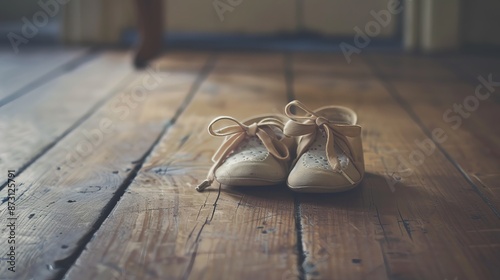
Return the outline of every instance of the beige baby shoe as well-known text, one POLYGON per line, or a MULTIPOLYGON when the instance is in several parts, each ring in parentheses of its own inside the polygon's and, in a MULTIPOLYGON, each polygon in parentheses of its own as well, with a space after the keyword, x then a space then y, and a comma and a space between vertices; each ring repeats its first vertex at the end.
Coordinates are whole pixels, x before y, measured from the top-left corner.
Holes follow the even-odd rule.
POLYGON ((225 137, 224 141, 211 159, 214 163, 208 173, 207 179, 195 188, 200 192, 211 185, 215 179, 222 184, 234 186, 264 186, 277 184, 286 181, 291 161, 290 151, 294 145, 294 139, 283 135, 284 124, 287 118, 281 115, 267 115, 256 117, 240 122, 231 117, 223 116, 215 119, 208 125, 208 131, 211 135, 225 137), (216 130, 215 125, 220 125, 225 122, 231 124, 216 130))
POLYGON ((346 191, 353 188, 361 182, 364 174, 364 162, 361 138, 361 127, 357 125, 357 114, 349 108, 338 106, 331 106, 321 107, 313 112, 296 100, 289 103, 285 109, 285 113, 290 119, 286 124, 284 130, 285 135, 296 137, 297 145, 297 155, 287 180, 287 184, 292 191, 321 193, 346 191), (294 114, 292 108, 302 111, 305 115, 294 114))

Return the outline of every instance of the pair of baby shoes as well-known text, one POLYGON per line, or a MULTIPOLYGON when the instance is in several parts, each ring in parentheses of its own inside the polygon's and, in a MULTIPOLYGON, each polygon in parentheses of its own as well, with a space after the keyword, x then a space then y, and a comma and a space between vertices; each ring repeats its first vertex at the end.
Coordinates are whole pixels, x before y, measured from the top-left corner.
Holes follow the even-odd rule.
POLYGON ((289 103, 285 108, 285 115, 266 115, 256 117, 240 122, 233 118, 225 116, 214 119, 209 125, 208 130, 211 135, 225 137, 224 141, 212 158, 214 163, 208 173, 207 179, 200 184, 196 189, 202 191, 211 185, 214 180, 224 185, 239 186, 260 186, 275 185, 286 181, 289 188, 294 191, 301 192, 324 193, 345 191, 353 188, 361 182, 364 174, 364 161, 361 137, 361 127, 357 125, 357 114, 349 108, 338 106, 330 106, 322 107, 314 111, 310 110, 300 102, 295 100, 289 103), (217 130, 216 125, 222 127, 217 130), (224 121, 228 126, 223 126, 224 121))

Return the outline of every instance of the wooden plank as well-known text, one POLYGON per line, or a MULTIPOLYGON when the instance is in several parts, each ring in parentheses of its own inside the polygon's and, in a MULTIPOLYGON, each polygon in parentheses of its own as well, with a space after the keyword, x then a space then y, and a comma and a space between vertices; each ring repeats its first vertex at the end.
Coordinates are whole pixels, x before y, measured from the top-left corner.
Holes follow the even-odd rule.
MULTIPOLYGON (((118 86, 133 70, 130 64, 130 56, 128 52, 105 52, 92 61, 55 79, 8 104, 0 108, 0 133, 2 141, 0 143, 0 169, 5 170, 9 169, 22 170, 40 155, 52 146, 56 142, 63 137, 98 107, 114 88, 118 86)), ((0 186, 6 182, 6 174, 1 174, 0 186)))
POLYGON ((469 81, 472 85, 476 85, 478 76, 484 76, 493 75, 495 81, 500 80, 500 57, 492 55, 447 55, 438 57, 434 60, 434 64, 441 63, 458 77, 461 81, 469 81))
MULTIPOLYGON (((394 13, 394 8, 389 9, 391 2, 386 0, 379 0, 363 2, 355 2, 347 0, 334 1, 324 0, 310 0, 300 4, 297 8, 300 12, 297 19, 300 25, 298 26, 299 30, 307 30, 310 32, 316 32, 325 36, 348 38, 353 38, 359 34, 356 28, 362 29, 364 33, 370 21, 378 21, 372 14, 381 11, 387 13, 390 18, 382 25, 378 26, 375 37, 378 38, 390 38, 396 36, 399 13, 394 13)), ((345 43, 354 44, 352 40, 345 43)))
POLYGON ((334 77, 327 75, 295 73, 294 89, 297 97, 313 108, 329 103, 351 107, 358 113, 363 130, 363 138, 367 175, 360 187, 348 193, 333 195, 307 195, 299 197, 302 229, 305 275, 310 279, 497 279, 500 273, 495 262, 500 256, 497 248, 500 239, 497 233, 500 222, 491 210, 474 191, 462 175, 440 151, 425 157, 425 164, 408 164, 410 155, 419 148, 414 142, 424 140, 426 136, 405 111, 389 94, 378 79, 373 78, 363 81, 369 85, 363 90, 359 90, 356 85, 359 81, 355 79, 334 77), (400 180, 394 181, 392 175, 401 171, 400 180), (330 86, 327 81, 333 81, 335 86, 330 86))
MULTIPOLYGON (((16 197, 17 211, 16 242, 19 246, 16 253, 20 256, 14 279, 27 279, 35 276, 41 279, 51 279, 65 273, 80 253, 120 197, 125 188, 134 177, 145 156, 176 113, 198 75, 198 71, 175 73, 137 72, 129 78, 129 87, 116 93, 109 101, 86 121, 70 133, 17 178, 18 186, 16 197), (191 77, 182 90, 168 90, 172 81, 176 85, 178 78, 187 80, 186 75, 191 77)), ((5 218, 7 205, 3 200, 0 209, 0 215, 5 218)), ((1 266, 0 275, 8 275, 7 266, 1 266)), ((0 235, 4 241, 9 233, 2 228, 0 235)), ((1 198, 8 196, 5 188, 0 194, 1 198)), ((120 64, 116 63, 114 71, 119 71, 120 64)))
POLYGON ((444 65, 438 65, 434 63, 430 63, 430 61, 426 59, 422 59, 424 56, 414 55, 390 54, 378 54, 369 56, 378 66, 378 70, 382 75, 396 79, 424 82, 433 81, 455 81, 456 79, 455 75, 448 70, 444 65))
POLYGON ((500 73, 500 57, 497 55, 464 55, 460 56, 456 56, 446 57, 443 59, 448 61, 460 69, 460 70, 465 71, 469 75, 476 79, 478 75, 494 74, 497 78, 500 73))
POLYGON ((310 72, 333 75, 352 76, 356 76, 363 78, 371 75, 371 69, 361 60, 353 57, 349 64, 346 57, 337 55, 326 55, 323 53, 297 53, 293 55, 293 71, 296 73, 304 73, 310 72))
MULTIPOLYGON (((493 82, 499 82, 492 64, 486 64, 480 59, 479 61, 469 60, 478 72, 470 75, 469 79, 458 77, 454 82, 428 82, 424 83, 409 81, 396 81, 387 76, 387 81, 396 95, 402 97, 401 102, 417 115, 420 122, 430 134, 435 130, 443 132, 442 143, 434 143, 443 149, 463 171, 483 199, 500 218, 500 187, 496 182, 500 175, 500 162, 497 157, 500 153, 500 128, 497 123, 500 116, 498 98, 496 92, 500 91, 500 87, 491 84, 489 88, 485 86, 491 74, 493 82), (476 96, 476 90, 479 86, 478 92, 480 99, 476 96), (471 82, 473 77, 476 77, 475 82, 471 82)), ((438 68, 440 64, 422 57, 420 63, 426 63, 429 68, 438 68)))
POLYGON ((491 99, 478 102, 479 109, 470 112, 464 109, 467 119, 454 112, 454 104, 463 105, 464 99, 474 95, 475 88, 467 84, 459 81, 455 83, 428 83, 424 85, 410 82, 391 82, 397 91, 411 107, 414 112, 418 114, 423 125, 431 132, 435 130, 442 131, 443 135, 441 146, 464 171, 469 178, 475 183, 476 187, 488 203, 491 203, 493 209, 500 215, 500 187, 497 182, 500 177, 500 129, 496 123, 500 117, 499 112, 500 106, 491 99))
MULTIPOLYGON (((214 187, 203 193, 197 193, 193 188, 204 179, 211 163, 210 158, 221 142, 206 134, 206 126, 213 117, 223 114, 241 118, 282 109, 286 102, 285 85, 282 71, 261 73, 258 65, 254 68, 250 62, 248 68, 256 71, 242 73, 215 70, 203 84, 198 93, 175 124, 161 140, 115 209, 67 275, 67 279, 121 279, 125 277, 139 279, 291 279, 297 274, 296 237, 295 233, 293 200, 289 192, 283 187, 244 188, 214 187), (262 93, 256 86, 262 87, 262 93)), ((243 61, 259 60, 260 55, 244 55, 243 61)), ((228 61, 228 57, 221 55, 219 60, 228 61)), ((237 58, 231 57, 239 65, 237 58)))
POLYGON ((155 68, 159 71, 177 71, 175 72, 184 71, 198 71, 203 65, 206 61, 207 53, 192 51, 172 51, 174 52, 169 52, 165 55, 169 58, 167 59, 159 59, 155 61, 155 68))
POLYGON ((219 72, 223 71, 232 72, 263 71, 278 72, 283 70, 283 56, 275 53, 269 52, 263 52, 258 54, 253 54, 250 52, 228 52, 220 57, 215 69, 215 70, 219 72))
POLYGON ((51 78, 47 75, 64 65, 76 60, 84 55, 87 50, 83 48, 73 49, 37 49, 29 49, 18 54, 13 53, 10 49, 0 51, 1 56, 0 59, 0 100, 15 93, 25 87, 43 77, 51 78))

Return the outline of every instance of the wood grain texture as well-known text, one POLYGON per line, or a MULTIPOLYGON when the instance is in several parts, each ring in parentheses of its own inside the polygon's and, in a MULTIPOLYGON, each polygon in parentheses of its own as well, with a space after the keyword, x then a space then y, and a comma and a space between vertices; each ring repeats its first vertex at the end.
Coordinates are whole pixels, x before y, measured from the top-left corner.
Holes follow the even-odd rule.
MULTIPOLYGON (((148 62, 158 55, 161 51, 163 34, 163 0, 136 0, 134 3, 134 10, 137 19, 140 42, 134 61, 134 65, 139 68, 142 68, 146 66, 148 62)), ((116 7, 111 8, 111 4, 107 10, 111 10, 116 7)))
POLYGON ((0 100, 12 94, 33 82, 45 76, 56 69, 84 55, 87 50, 83 48, 79 49, 68 49, 64 50, 58 49, 44 49, 37 48, 33 49, 28 49, 17 54, 13 53, 12 49, 4 49, 0 50, 0 100))
POLYGON ((463 106, 464 102, 473 102, 475 88, 467 84, 458 81, 454 83, 431 83, 421 84, 409 82, 392 82, 395 88, 418 116, 429 132, 442 130, 443 134, 440 145, 453 160, 475 184, 477 189, 500 218, 500 186, 495 182, 500 176, 500 163, 498 159, 500 155, 500 129, 497 123, 500 118, 499 106, 492 98, 484 101, 479 100, 477 109, 469 111, 463 106), (463 116, 454 111, 455 104, 463 107, 465 113, 463 116))
POLYGON ((423 140, 427 137, 403 108, 390 95, 380 81, 374 77, 364 80, 365 85, 361 91, 357 79, 342 78, 326 75, 296 73, 294 83, 295 96, 313 108, 322 106, 326 103, 351 107, 358 113, 363 130, 363 138, 367 174, 361 186, 353 191, 336 195, 306 195, 299 198, 300 204, 305 274, 308 279, 493 279, 499 278, 500 272, 494 263, 500 256, 497 248, 500 237, 497 233, 500 221, 448 159, 439 151, 425 157, 425 164, 411 164, 410 154, 420 148, 414 142, 423 140))
POLYGON ((475 86, 479 75, 485 76, 492 74, 495 81, 500 80, 500 57, 491 55, 475 55, 471 54, 467 55, 458 55, 445 55, 434 60, 434 62, 442 64, 458 77, 461 81, 468 81, 475 86))
MULTIPOLYGON (((68 135, 18 177, 17 207, 18 211, 17 242, 21 245, 16 252, 21 256, 15 278, 24 279, 35 276, 39 279, 50 279, 59 276, 69 268, 91 237, 93 232, 107 215, 123 191, 120 187, 128 185, 128 180, 132 179, 143 158, 179 108, 198 75, 198 71, 188 73, 179 73, 173 72, 163 73, 137 72, 129 78, 128 87, 115 93, 112 99, 86 121, 68 135), (176 84, 178 79, 188 80, 182 91, 176 84), (172 83, 177 86, 175 90, 168 90, 172 83)), ((5 218, 6 202, 0 205, 0 215, 5 218)), ((6 239, 7 231, 2 228, 0 235, 2 239, 6 239)), ((1 266, 0 275, 6 275, 6 266, 1 266)), ((0 196, 7 196, 5 189, 0 196)))
POLYGON ((169 59, 160 59, 156 60, 154 64, 156 69, 159 71, 169 71, 182 72, 180 71, 188 72, 197 71, 202 68, 205 63, 206 63, 207 53, 202 52, 184 51, 171 51, 173 52, 168 52, 163 56, 169 59))
POLYGON ((368 54, 363 58, 368 58, 378 65, 378 72, 385 76, 391 77, 391 79, 406 80, 423 83, 432 81, 437 82, 451 82, 456 81, 456 76, 444 65, 434 63, 429 59, 423 59, 423 57, 418 55, 400 54, 380 54, 372 55, 368 54))
MULTIPOLYGON (((285 84, 282 69, 274 73, 261 73, 259 66, 255 68, 250 67, 245 73, 212 72, 184 112, 159 143, 115 209, 67 275, 67 279, 270 279, 293 279, 297 272, 296 240, 292 196, 284 187, 235 188, 214 186, 203 193, 197 193, 193 188, 204 179, 211 164, 210 158, 222 141, 206 134, 206 126, 212 118, 221 114, 242 118, 261 113, 278 112, 286 103, 285 84)), ((221 55, 218 59, 224 63, 230 59, 238 66, 238 57, 221 55)), ((260 59, 260 55, 244 55, 241 60, 260 59)), ((280 62, 283 69, 283 56, 277 56, 272 59, 280 62)))
POLYGON ((326 74, 334 76, 340 75, 343 76, 358 77, 361 79, 367 77, 371 74, 371 70, 369 66, 361 60, 360 60, 355 53, 350 59, 350 63, 345 56, 339 55, 326 55, 323 53, 293 53, 293 63, 292 68, 295 73, 309 73, 326 74))
MULTIPOLYGON (((428 133, 429 139, 433 139, 437 150, 440 146, 453 163, 457 165, 468 178, 473 187, 500 219, 500 205, 499 188, 494 181, 499 177, 500 163, 497 158, 500 153, 500 128, 497 124, 500 115, 498 103, 500 87, 500 76, 495 75, 500 71, 500 67, 494 67, 482 59, 474 60, 467 58, 468 63, 478 72, 465 77, 456 73, 456 80, 450 82, 444 81, 431 81, 424 83, 413 81, 399 81, 391 79, 391 76, 386 76, 385 83, 403 106, 407 107, 428 133), (441 132, 442 136, 437 139, 431 135, 434 131, 441 132)), ((430 69, 440 68, 442 64, 421 56, 419 61, 427 64, 430 69)), ((379 62, 374 68, 378 68, 384 62, 379 62)), ((411 67, 413 62, 409 61, 407 66, 411 67)), ((448 70, 452 75, 454 70, 448 70)))
MULTIPOLYGON (((443 114, 475 93, 478 75, 492 75, 495 82, 500 80, 494 58, 466 56, 434 57, 388 54, 354 56, 349 64, 341 54, 219 53, 213 60, 208 52, 168 52, 144 72, 132 72, 128 55, 120 52, 107 52, 34 89, 22 97, 0 108, 0 170, 27 167, 18 177, 17 214, 18 270, 15 279, 251 279, 500 279, 500 232, 498 178, 500 136, 497 89, 454 129, 455 121, 444 120, 443 114), (293 194, 284 186, 235 188, 216 184, 202 194, 193 188, 204 179, 211 164, 210 158, 223 140, 207 135, 206 126, 214 116, 230 115, 240 119, 261 113, 279 113, 292 95, 312 108, 333 104, 351 107, 357 112, 362 126, 367 174, 362 184, 350 192, 329 195, 293 194), (436 128, 442 129, 446 139, 430 152, 428 138, 436 128)), ((0 220, 7 216, 5 189, 0 191, 0 220)), ((0 266, 0 279, 11 279, 4 266, 0 266)), ((7 240, 7 227, 1 227, 0 240, 7 240)), ((0 64, 11 57, 0 52, 0 64)))
MULTIPOLYGON (((12 102, 0 108, 0 162, 0 170, 13 169, 17 170, 22 169, 66 134, 76 125, 83 120, 105 100, 116 87, 123 83, 125 78, 132 73, 133 69, 129 66, 130 55, 126 52, 107 52, 99 55, 96 59, 41 86, 12 102)), ((6 174, 1 174, 0 186, 6 182, 6 174)))

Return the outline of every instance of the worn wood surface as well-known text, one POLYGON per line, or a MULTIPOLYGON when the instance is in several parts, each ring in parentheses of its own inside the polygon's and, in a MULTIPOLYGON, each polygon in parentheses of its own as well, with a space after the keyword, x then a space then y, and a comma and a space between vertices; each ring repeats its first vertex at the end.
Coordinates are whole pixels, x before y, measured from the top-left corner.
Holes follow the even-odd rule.
POLYGON ((377 72, 384 76, 391 77, 391 79, 406 80, 417 82, 423 82, 423 83, 431 81, 440 82, 451 82, 456 81, 456 75, 453 73, 444 65, 433 63, 428 59, 424 59, 420 56, 399 54, 382 54, 372 55, 368 54, 363 56, 365 62, 372 61, 377 67, 377 72))
MULTIPOLYGON (((448 56, 427 57, 392 54, 364 54, 352 56, 350 64, 342 54, 270 53, 236 52, 232 53, 170 52, 154 62, 151 68, 141 72, 131 72, 128 55, 111 52, 97 53, 88 61, 53 77, 0 108, 1 125, 0 166, 2 170, 18 169, 17 213, 18 271, 12 275, 0 264, 0 279, 198 279, 500 279, 500 230, 498 181, 500 134, 497 89, 455 128, 456 122, 444 120, 443 113, 473 95, 478 83, 477 76, 493 74, 493 81, 499 80, 498 57, 448 56), (208 136, 206 126, 214 116, 227 115, 242 118, 265 112, 278 113, 294 97, 313 108, 330 104, 349 106, 357 112, 363 129, 366 175, 362 184, 352 191, 333 195, 292 194, 284 185, 273 188, 238 188, 214 185, 210 191, 198 194, 193 188, 206 176, 212 154, 222 140, 208 136), (441 129, 447 140, 440 142, 427 140, 435 129, 441 129), (102 122, 111 124, 111 128, 101 130, 102 122), (425 150, 433 143, 436 147, 430 152, 425 150), (149 88, 142 96, 141 85, 149 88)), ((26 61, 3 55, 0 60, 21 69, 26 61)), ((1 199, 0 218, 5 221, 7 204, 1 199)), ((6 240, 8 232, 4 226, 0 231, 0 240, 6 240)), ((11 92, 24 86, 13 81, 11 92)), ((41 70, 44 63, 41 59, 34 68, 41 70)), ((0 193, 3 199, 8 195, 5 187, 0 193)))
POLYGON ((319 196, 307 195, 299 198, 302 230, 303 249, 305 257, 305 277, 312 279, 496 279, 500 272, 491 260, 498 260, 500 255, 497 249, 499 219, 443 153, 438 151, 424 157, 423 165, 411 160, 410 155, 419 148, 414 142, 426 140, 426 135, 405 110, 389 93, 381 80, 374 76, 363 81, 366 85, 363 90, 357 89, 358 80, 350 78, 336 78, 330 75, 297 74, 294 81, 294 90, 298 99, 302 99, 312 107, 323 106, 326 99, 336 104, 350 107, 357 111, 363 128, 365 160, 367 174, 361 186, 357 189, 341 195, 319 196))
MULTIPOLYGON (((497 124, 499 115, 498 106, 500 87, 500 78, 492 67, 484 67, 482 71, 478 71, 473 80, 461 79, 459 75, 455 80, 450 82, 438 81, 419 82, 413 81, 397 81, 387 77, 386 84, 402 105, 407 108, 428 135, 432 136, 432 131, 443 131, 442 143, 436 143, 436 151, 440 148, 454 165, 461 167, 461 172, 472 185, 473 189, 477 192, 490 207, 493 212, 500 218, 500 206, 499 187, 496 182, 500 177, 500 162, 497 158, 500 154, 500 128, 497 124), (485 85, 490 78, 498 84, 485 85), (479 99, 476 94, 476 89, 479 89, 479 99)), ((429 68, 438 68, 442 64, 422 58, 421 62, 426 62, 429 68)))
MULTIPOLYGON (((0 136, 2 140, 0 144, 0 170, 12 169, 19 170, 25 168, 87 118, 95 112, 110 95, 126 81, 127 76, 131 74, 133 70, 129 65, 130 55, 126 52, 110 52, 99 55, 91 61, 72 71, 66 73, 0 108, 0 136)), ((3 186, 7 179, 5 173, 0 175, 0 186, 3 186)))
POLYGON ((17 94, 22 94, 22 90, 29 91, 30 89, 29 84, 36 86, 65 72, 64 66, 69 66, 80 58, 81 61, 87 51, 86 49, 62 50, 45 48, 45 49, 34 48, 25 50, 16 54, 10 49, 4 49, 0 50, 1 57, 0 58, 0 105, 4 99, 10 96, 14 97, 17 94))
MULTIPOLYGON (((19 183, 17 196, 18 224, 16 229, 17 243, 24 245, 19 247, 18 254, 23 256, 18 263, 19 270, 15 275, 16 279, 26 279, 35 275, 40 279, 59 277, 67 270, 92 236, 94 230, 99 227, 102 220, 111 210, 128 183, 134 176, 144 157, 181 105, 193 83, 198 78, 198 72, 176 74, 175 72, 153 73, 145 71, 136 73, 130 78, 126 89, 118 89, 109 101, 93 115, 60 141, 50 150, 24 171, 17 179, 19 183), (164 93, 171 80, 175 85, 177 78, 186 79, 186 75, 190 75, 190 82, 185 84, 183 90, 177 88, 164 93)), ((7 207, 7 203, 1 203, 0 212, 4 217, 7 207)), ((2 265, 0 275, 7 275, 7 267, 2 265)), ((4 240, 9 233, 3 229, 0 234, 4 240)), ((7 196, 6 188, 0 194, 3 198, 7 196)))
MULTIPOLYGON (((210 158, 222 141, 206 134, 206 127, 211 118, 222 114, 242 118, 264 113, 276 111, 287 103, 283 70, 262 74, 259 68, 249 68, 247 73, 221 73, 217 70, 212 71, 184 112, 157 145, 134 181, 81 257, 68 274, 68 279, 251 279, 281 279, 294 275, 297 271, 296 243, 293 200, 291 195, 283 186, 240 189, 214 186, 203 193, 196 193, 195 186, 203 180, 211 163, 210 158)), ((283 55, 276 55, 273 59, 281 64, 273 66, 283 68, 283 55)), ((219 62, 224 63, 229 57, 218 55, 215 70, 219 62)), ((238 57, 230 56, 238 66, 238 57)), ((241 56, 245 60, 253 57, 241 56)))

